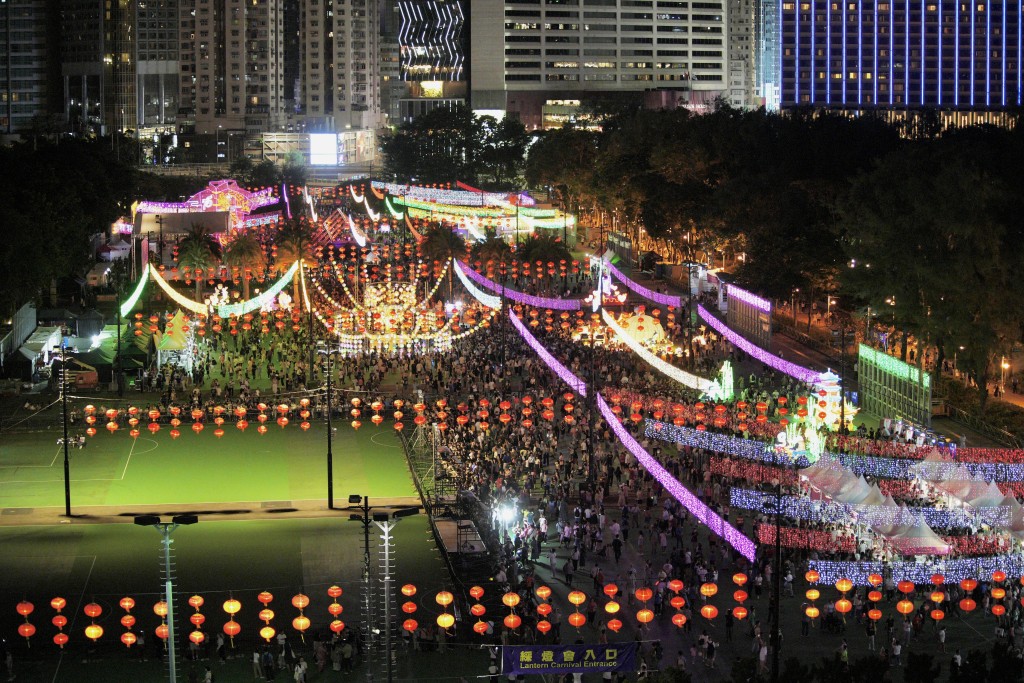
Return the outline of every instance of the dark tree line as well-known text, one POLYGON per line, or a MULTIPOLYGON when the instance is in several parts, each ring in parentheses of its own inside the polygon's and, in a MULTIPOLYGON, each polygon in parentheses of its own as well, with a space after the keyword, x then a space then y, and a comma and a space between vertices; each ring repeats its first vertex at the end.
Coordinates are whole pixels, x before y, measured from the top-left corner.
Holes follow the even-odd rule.
POLYGON ((994 358, 1024 337, 1024 311, 1019 288, 1024 266, 1024 130, 966 129, 910 139, 878 119, 741 112, 724 107, 708 115, 695 115, 685 111, 642 111, 611 118, 600 133, 569 128, 548 132, 531 147, 525 177, 534 186, 556 186, 580 205, 614 215, 636 243, 673 261, 711 261, 724 251, 745 255, 735 275, 751 289, 778 300, 823 301, 827 295, 841 296, 844 308, 882 310, 900 330, 937 347, 946 355, 963 346, 959 357, 983 389, 994 358))

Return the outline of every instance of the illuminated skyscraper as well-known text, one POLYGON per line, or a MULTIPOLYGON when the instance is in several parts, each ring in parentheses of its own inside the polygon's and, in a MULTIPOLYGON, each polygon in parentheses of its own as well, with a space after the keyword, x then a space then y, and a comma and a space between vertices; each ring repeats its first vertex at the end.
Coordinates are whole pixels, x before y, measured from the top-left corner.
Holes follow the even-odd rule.
POLYGON ((781 67, 783 108, 807 107, 822 108, 850 113, 879 112, 891 120, 912 120, 925 110, 937 110, 943 126, 981 123, 1006 123, 1011 109, 1021 106, 1022 3, 993 0, 930 0, 926 3, 903 0, 863 0, 836 2, 823 0, 783 1, 781 7, 781 67))
POLYGON ((396 0, 400 18, 398 35, 400 79, 405 87, 405 94, 400 103, 400 116, 402 121, 407 121, 433 108, 464 103, 466 94, 466 53, 465 46, 466 22, 463 6, 460 0, 396 0))

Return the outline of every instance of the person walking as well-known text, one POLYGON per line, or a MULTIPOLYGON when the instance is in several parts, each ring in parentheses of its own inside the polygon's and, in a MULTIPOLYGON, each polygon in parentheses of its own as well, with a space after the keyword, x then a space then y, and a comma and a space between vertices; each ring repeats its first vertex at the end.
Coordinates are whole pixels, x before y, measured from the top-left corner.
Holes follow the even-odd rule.
POLYGON ((903 647, 901 643, 898 639, 893 639, 891 647, 893 666, 898 667, 902 667, 901 653, 903 647))
POLYGON ((946 652, 945 642, 946 644, 946 631, 945 626, 940 626, 939 630, 937 634, 937 638, 939 643, 939 650, 942 654, 946 652))

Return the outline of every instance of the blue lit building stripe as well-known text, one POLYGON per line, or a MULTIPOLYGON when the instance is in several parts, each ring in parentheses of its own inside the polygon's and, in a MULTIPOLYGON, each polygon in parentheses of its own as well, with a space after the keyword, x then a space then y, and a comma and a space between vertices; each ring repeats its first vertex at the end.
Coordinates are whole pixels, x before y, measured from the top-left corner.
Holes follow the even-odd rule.
POLYGON ((905 53, 903 91, 903 103, 905 107, 909 107, 910 103, 910 99, 909 92, 911 84, 910 79, 910 0, 906 0, 905 5, 904 30, 905 53))
POLYGON ((972 107, 975 105, 975 49, 976 17, 976 6, 974 2, 971 2, 971 6, 970 29, 971 33, 970 42, 971 49, 970 56, 970 103, 972 107))
POLYGON ((920 21, 921 39, 920 64, 921 68, 920 89, 920 104, 924 106, 925 102, 926 62, 926 39, 927 17, 925 4, 925 0, 921 1, 921 14, 920 21))
POLYGON ((810 78, 811 102, 816 104, 816 88, 817 74, 816 63, 817 65, 816 42, 817 27, 816 20, 816 0, 811 0, 811 16, 810 29, 811 41, 810 78))
POLYGON ((845 108, 847 101, 847 82, 848 78, 847 51, 847 30, 848 26, 847 15, 847 3, 843 1, 842 37, 841 35, 842 45, 842 103, 845 108))
POLYGON ((960 41, 960 2, 955 3, 955 48, 954 71, 954 106, 958 107, 959 103, 960 89, 959 91, 960 41))
POLYGON ((1007 40, 1006 36, 1007 26, 1007 7, 1004 5, 1002 9, 1002 41, 1001 62, 1001 105, 1005 107, 1007 103, 1006 96, 1006 82, 1007 78, 1006 69, 1006 60, 1007 40))
POLYGON ((831 5, 826 1, 826 24, 827 28, 826 43, 826 102, 831 105, 832 76, 831 69, 832 43, 832 14, 831 5))
POLYGON ((873 34, 873 42, 872 85, 873 93, 872 100, 872 104, 877 106, 878 102, 878 88, 879 60, 878 37, 878 2, 875 0, 873 4, 874 13, 873 34))
POLYGON ((938 33, 938 43, 937 98, 938 104, 941 108, 942 101, 944 74, 943 34, 942 17, 942 2, 937 3, 938 15, 937 21, 938 33))
POLYGON ((862 73, 863 57, 863 0, 858 0, 857 9, 858 14, 857 23, 858 28, 857 33, 858 48, 857 81, 857 100, 859 105, 863 103, 863 77, 862 73))
POLYGON ((991 106, 991 8, 991 0, 986 0, 986 106, 991 106))
POLYGON ((795 85, 794 101, 799 105, 800 99, 800 83, 801 79, 800 62, 800 0, 796 0, 794 4, 796 20, 794 23, 795 31, 795 67, 796 77, 794 81, 795 85))
POLYGON ((894 11, 895 2, 890 2, 889 33, 890 39, 888 55, 889 67, 889 77, 888 81, 889 95, 889 105, 894 104, 895 91, 894 84, 894 69, 895 25, 895 9, 894 11))

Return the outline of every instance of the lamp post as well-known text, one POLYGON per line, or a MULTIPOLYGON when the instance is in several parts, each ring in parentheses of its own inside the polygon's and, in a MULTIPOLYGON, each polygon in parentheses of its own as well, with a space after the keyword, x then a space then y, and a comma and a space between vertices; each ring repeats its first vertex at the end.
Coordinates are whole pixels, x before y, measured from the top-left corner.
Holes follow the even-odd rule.
POLYGON ((164 597, 167 607, 167 637, 169 676, 170 683, 177 683, 176 639, 175 630, 174 601, 174 574, 171 559, 171 552, 172 534, 179 526, 196 524, 199 518, 195 515, 187 514, 173 516, 171 522, 162 522, 158 515, 143 515, 134 517, 134 524, 141 526, 150 526, 156 529, 161 535, 164 588, 164 597))
POLYGON ((333 409, 332 402, 333 393, 332 380, 333 369, 332 364, 333 355, 339 353, 340 349, 319 348, 316 352, 326 357, 326 398, 327 464, 327 503, 328 509, 334 509, 333 480, 333 455, 332 413, 333 409))
POLYGON ((795 306, 795 300, 796 294, 800 292, 799 288, 795 288, 791 294, 791 310, 794 329, 797 324, 797 314, 795 306))
POLYGON ((1005 392, 1005 381, 1007 370, 1011 367, 1005 356, 1002 356, 1000 366, 1001 370, 1000 389, 1001 392, 1005 392))

